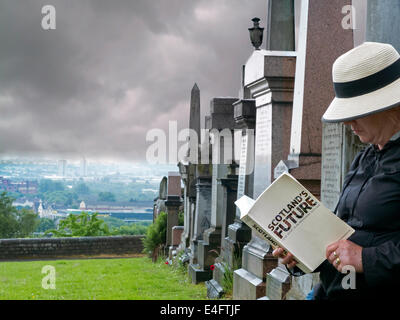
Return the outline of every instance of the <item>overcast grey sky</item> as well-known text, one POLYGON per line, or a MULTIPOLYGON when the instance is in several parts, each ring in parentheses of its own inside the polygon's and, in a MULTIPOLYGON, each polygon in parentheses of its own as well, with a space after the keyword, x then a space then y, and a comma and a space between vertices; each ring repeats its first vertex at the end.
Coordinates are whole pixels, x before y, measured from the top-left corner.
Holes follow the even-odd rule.
POLYGON ((265 26, 267 0, 28 0, 0 0, 0 155, 55 155, 61 158, 79 157, 83 155, 90 159, 115 159, 135 161, 144 161, 146 148, 151 144, 145 141, 146 134, 152 127, 167 130, 169 119, 178 121, 179 129, 188 126, 190 91, 195 82, 200 86, 202 114, 208 113, 210 99, 219 96, 238 96, 241 68, 253 50, 249 40, 247 28, 251 27, 251 19, 256 16, 261 18, 261 25, 265 26), (56 8, 56 30, 43 30, 41 24, 43 16, 41 8, 49 4, 56 8))

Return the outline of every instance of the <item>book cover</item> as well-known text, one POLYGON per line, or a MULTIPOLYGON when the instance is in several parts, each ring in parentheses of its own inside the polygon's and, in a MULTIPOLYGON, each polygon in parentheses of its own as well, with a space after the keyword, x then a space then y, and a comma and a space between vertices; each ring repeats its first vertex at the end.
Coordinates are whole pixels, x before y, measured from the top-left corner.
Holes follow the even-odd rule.
POLYGON ((297 266, 305 273, 313 272, 325 259, 326 247, 333 242, 343 239, 347 239, 355 230, 339 218, 322 204, 319 200, 293 177, 287 173, 283 173, 255 200, 245 195, 235 202, 241 213, 241 220, 254 230, 263 239, 268 241, 274 249, 278 246, 293 254, 297 262, 297 266))

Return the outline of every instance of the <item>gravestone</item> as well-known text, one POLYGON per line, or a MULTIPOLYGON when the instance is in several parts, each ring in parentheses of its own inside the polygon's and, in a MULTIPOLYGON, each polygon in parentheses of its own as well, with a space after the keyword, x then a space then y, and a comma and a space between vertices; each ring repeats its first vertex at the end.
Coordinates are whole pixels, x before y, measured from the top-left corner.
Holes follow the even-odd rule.
MULTIPOLYGON (((242 99, 233 104, 234 110, 234 117, 236 125, 241 132, 239 168, 239 172, 236 195, 237 199, 244 195, 252 197, 253 193, 254 163, 254 137, 255 115, 255 101, 242 99)), ((251 229, 240 220, 240 212, 237 207, 232 209, 235 214, 233 223, 227 226, 227 236, 223 239, 222 243, 220 259, 215 264, 215 268, 213 274, 213 279, 206 283, 208 291, 208 298, 220 298, 224 292, 223 287, 223 283, 224 275, 227 269, 234 270, 241 268, 242 249, 251 240, 251 229)))
POLYGON ((266 49, 273 51, 294 51, 295 45, 295 39, 293 35, 295 31, 294 10, 294 0, 269 0, 268 3, 268 15, 267 20, 268 20, 266 36, 267 37, 266 44, 266 49))
MULTIPOLYGON (((271 183, 273 176, 273 169, 288 152, 288 145, 290 128, 291 110, 293 95, 294 76, 296 63, 296 54, 292 52, 282 52, 259 50, 254 52, 246 64, 245 85, 251 96, 255 101, 256 112, 255 137, 255 152, 253 198, 257 198, 271 183)), ((272 256, 269 244, 260 238, 253 231, 251 240, 243 249, 242 268, 234 271, 234 286, 233 299, 257 299, 265 295, 265 284, 266 274, 272 270, 277 264, 277 259, 272 256)))
POLYGON ((197 84, 195 84, 191 90, 190 104, 189 127, 190 132, 196 133, 194 137, 189 132, 188 143, 188 150, 185 158, 180 160, 178 164, 179 171, 182 179, 184 193, 183 197, 184 215, 184 230, 182 234, 181 243, 179 246, 179 250, 185 251, 181 256, 182 261, 185 262, 189 261, 191 256, 190 247, 190 242, 193 234, 196 202, 196 190, 195 183, 196 167, 199 162, 199 157, 200 121, 200 90, 197 84))
POLYGON ((322 154, 321 179, 321 200, 327 208, 333 211, 338 201, 342 186, 342 158, 343 124, 323 124, 322 154))
POLYGON ((213 98, 210 104, 210 117, 206 122, 212 136, 212 185, 211 208, 210 227, 204 231, 202 239, 198 241, 198 268, 192 274, 192 280, 196 283, 202 281, 209 280, 212 275, 212 271, 210 267, 219 253, 221 246, 221 235, 224 229, 224 224, 229 213, 228 200, 225 195, 224 179, 227 179, 231 171, 231 166, 233 155, 233 146, 232 131, 234 127, 233 108, 232 103, 238 100, 235 98, 213 98))
POLYGON ((266 281, 266 296, 268 300, 284 300, 286 297, 286 295, 290 288, 290 282, 291 278, 287 272, 280 268, 274 268, 271 272, 267 274, 266 281))
POLYGON ((178 164, 179 174, 180 174, 183 185, 183 204, 184 224, 183 231, 181 235, 181 242, 179 246, 178 250, 185 250, 187 246, 187 241, 189 236, 190 214, 189 215, 190 210, 190 206, 188 194, 188 164, 184 160, 180 160, 178 164))
POLYGON ((172 243, 172 228, 178 225, 178 218, 179 210, 182 204, 181 195, 181 178, 178 172, 168 172, 167 198, 165 203, 167 214, 167 226, 166 245, 171 247, 172 243))
POLYGON ((393 45, 400 52, 400 39, 398 35, 400 28, 400 21, 398 18, 400 15, 400 2, 397 0, 368 0, 367 10, 366 35, 366 41, 389 43, 393 45))
POLYGON ((343 123, 323 123, 323 135, 321 181, 321 200, 326 207, 333 211, 337 204, 342 188, 344 178, 350 167, 352 161, 357 153, 365 148, 365 144, 361 143, 358 137, 352 133, 350 128, 346 127, 343 123))
POLYGON ((173 259, 176 257, 177 253, 177 249, 181 241, 182 234, 184 230, 184 227, 182 226, 174 226, 172 229, 172 240, 171 245, 169 248, 169 260, 172 264, 173 259))
MULTIPOLYGON (((337 58, 345 52, 353 48, 354 43, 353 30, 344 28, 342 23, 344 16, 341 9, 352 4, 351 0, 338 0, 326 2, 304 0, 300 5, 296 70, 292 115, 289 155, 281 160, 275 168, 274 176, 276 179, 281 172, 287 171, 297 179, 317 197, 323 196, 325 201, 329 202, 329 206, 333 206, 340 190, 341 180, 334 176, 340 161, 337 157, 339 150, 335 145, 338 140, 338 129, 333 127, 327 128, 324 134, 321 118, 334 97, 332 81, 332 65, 337 58), (326 157, 331 161, 325 164, 325 170, 321 183, 322 138, 325 134, 326 157), (322 190, 330 189, 330 193, 321 194, 322 190)), ((316 275, 311 274, 301 277, 291 277, 291 288, 285 295, 285 299, 295 299, 304 298, 319 279, 316 275)), ((283 270, 284 266, 278 266, 283 270)))
POLYGON ((167 187, 168 179, 167 177, 163 177, 160 183, 159 189, 159 193, 158 197, 154 199, 153 212, 153 221, 154 223, 160 213, 161 212, 166 212, 166 209, 165 202, 167 199, 167 187))
MULTIPOLYGON (((207 131, 205 131, 205 137, 203 142, 202 140, 199 147, 200 151, 199 156, 201 159, 195 168, 195 178, 193 182, 193 185, 196 191, 195 198, 195 204, 193 220, 192 224, 193 230, 191 234, 190 247, 190 263, 188 267, 189 276, 191 279, 192 283, 196 283, 205 281, 209 279, 211 274, 210 270, 204 271, 199 264, 199 241, 203 240, 203 234, 206 229, 210 228, 211 224, 211 201, 212 197, 211 193, 212 179, 212 168, 210 163, 209 154, 210 145, 207 131), (208 157, 203 157, 205 153, 208 157)), ((206 116, 205 125, 209 126, 209 121, 206 116)))
POLYGON ((343 28, 342 22, 344 18, 341 8, 352 4, 351 0, 338 0, 326 2, 305 0, 301 2, 298 41, 295 86, 295 93, 293 99, 293 104, 290 143, 290 153, 287 158, 280 159, 290 160, 289 172, 295 177, 307 188, 318 197, 320 193, 321 167, 322 129, 321 117, 334 97, 334 93, 332 81, 332 66, 334 62, 340 55, 353 48, 353 30, 343 28))
POLYGON ((201 112, 200 97, 200 90, 197 84, 195 83, 191 91, 189 123, 189 129, 193 131, 197 135, 197 139, 193 139, 189 144, 189 151, 188 149, 189 154, 192 152, 197 152, 199 148, 200 136, 200 116, 201 112))

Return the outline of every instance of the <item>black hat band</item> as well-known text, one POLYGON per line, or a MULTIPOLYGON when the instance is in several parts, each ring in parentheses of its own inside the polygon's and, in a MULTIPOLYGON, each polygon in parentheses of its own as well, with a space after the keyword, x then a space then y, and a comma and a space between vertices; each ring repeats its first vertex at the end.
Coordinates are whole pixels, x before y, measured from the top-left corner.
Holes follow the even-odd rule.
POLYGON ((376 73, 364 78, 348 82, 344 82, 340 83, 334 82, 334 86, 335 94, 337 98, 350 98, 359 96, 373 92, 386 86, 400 78, 400 57, 398 60, 389 66, 382 70, 376 73))

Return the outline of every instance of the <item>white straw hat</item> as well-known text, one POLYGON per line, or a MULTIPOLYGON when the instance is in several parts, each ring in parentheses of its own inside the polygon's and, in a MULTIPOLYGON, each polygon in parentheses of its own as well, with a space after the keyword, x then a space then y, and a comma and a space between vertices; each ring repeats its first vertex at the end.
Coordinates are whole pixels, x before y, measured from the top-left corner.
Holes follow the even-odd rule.
POLYGON ((322 121, 327 122, 339 122, 352 120, 398 106, 400 103, 400 54, 389 44, 370 42, 365 43, 349 51, 338 58, 333 65, 332 71, 334 87, 336 96, 322 117, 322 121))

